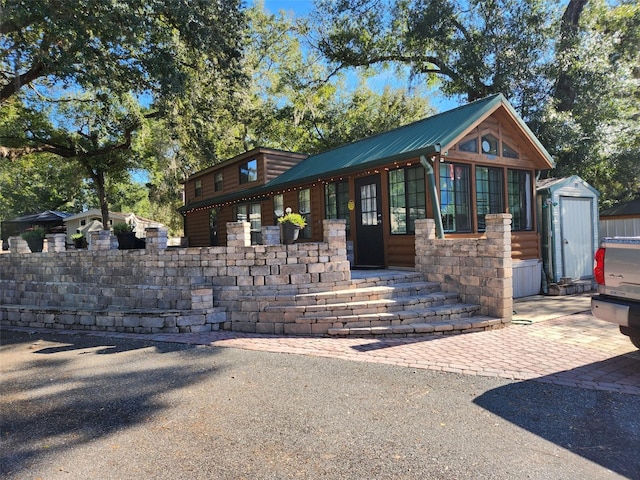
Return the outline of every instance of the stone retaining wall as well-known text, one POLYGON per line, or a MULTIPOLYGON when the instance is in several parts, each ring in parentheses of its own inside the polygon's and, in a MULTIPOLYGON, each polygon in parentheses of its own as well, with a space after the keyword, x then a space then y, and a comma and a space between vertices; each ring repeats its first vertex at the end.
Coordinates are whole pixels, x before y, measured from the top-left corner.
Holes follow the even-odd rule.
POLYGON ((512 317, 513 309, 512 265, 511 252, 511 214, 492 214, 486 216, 486 231, 481 238, 454 238, 436 239, 435 224, 433 219, 416 220, 416 271, 425 273, 429 281, 438 282, 444 292, 457 292, 464 303, 479 304, 481 308, 480 314, 506 319, 512 317))
POLYGON ((324 220, 324 242, 287 245, 250 245, 250 223, 231 223, 227 225, 229 235, 227 247, 179 248, 166 248, 166 229, 154 229, 147 233, 147 248, 139 250, 113 250, 114 243, 109 232, 97 232, 90 250, 49 251, 38 253, 25 252, 22 239, 12 238, 11 253, 0 255, 0 323, 6 325, 149 333, 160 332, 198 332, 218 329, 227 319, 227 312, 241 309, 241 295, 247 293, 338 288, 350 282, 350 267, 347 259, 345 220, 324 220))

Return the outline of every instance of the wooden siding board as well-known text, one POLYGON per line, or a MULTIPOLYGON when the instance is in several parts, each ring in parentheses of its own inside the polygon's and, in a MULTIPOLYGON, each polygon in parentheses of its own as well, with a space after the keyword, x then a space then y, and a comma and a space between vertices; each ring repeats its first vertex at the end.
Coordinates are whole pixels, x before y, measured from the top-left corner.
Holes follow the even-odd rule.
POLYGON ((279 155, 265 155, 266 173, 266 182, 269 182, 291 168, 299 163, 304 158, 296 158, 279 155))
POLYGON ((392 266, 415 268, 415 235, 389 235, 388 237, 386 254, 387 260, 387 265, 392 266))
POLYGON ((535 231, 530 231, 526 232, 512 232, 512 259, 517 260, 539 259, 540 257, 539 234, 535 231))
POLYGON ((187 215, 186 220, 186 232, 189 244, 189 246, 208 246, 210 241, 209 222, 209 210, 201 210, 199 211, 193 212, 187 215))

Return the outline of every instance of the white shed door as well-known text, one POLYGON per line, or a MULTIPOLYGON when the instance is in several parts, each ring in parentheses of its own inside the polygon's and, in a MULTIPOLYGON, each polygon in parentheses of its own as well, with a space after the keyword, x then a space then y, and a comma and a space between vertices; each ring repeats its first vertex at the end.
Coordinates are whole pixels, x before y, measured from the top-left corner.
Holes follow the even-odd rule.
POLYGON ((575 280, 593 276, 593 237, 594 239, 592 212, 592 198, 578 197, 560 197, 561 217, 561 235, 564 277, 569 277, 575 280))

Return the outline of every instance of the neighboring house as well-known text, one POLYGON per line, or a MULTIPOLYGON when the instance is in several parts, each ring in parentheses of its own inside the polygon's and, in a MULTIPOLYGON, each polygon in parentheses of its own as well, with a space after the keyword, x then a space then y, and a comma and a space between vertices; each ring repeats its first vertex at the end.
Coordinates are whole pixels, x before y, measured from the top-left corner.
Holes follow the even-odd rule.
POLYGON ((57 233, 64 232, 64 225, 65 219, 72 215, 69 213, 50 210, 23 216, 1 222, 2 240, 2 248, 5 250, 9 248, 8 241, 9 237, 21 235, 21 233, 34 226, 39 226, 44 227, 47 233, 57 233))
POLYGON ((542 179, 537 182, 538 200, 538 221, 542 242, 542 255, 545 273, 549 282, 556 283, 565 278, 576 280, 593 278, 593 258, 598 246, 598 202, 599 192, 578 176, 574 175, 569 177, 542 179))
POLYGON ((622 203, 601 211, 599 224, 600 230, 600 239, 607 237, 622 236, 626 237, 635 236, 640 236, 640 197, 633 200, 622 203))
MULTIPOLYGON (((73 243, 71 237, 75 233, 83 233, 86 239, 89 240, 89 232, 103 229, 101 209, 91 209, 68 217, 64 221, 66 227, 67 239, 67 243, 73 243)), ((127 223, 133 225, 137 238, 145 238, 145 228, 164 226, 162 224, 154 221, 139 217, 132 213, 109 212, 109 230, 115 223, 127 223)))
POLYGON ((415 260, 414 221, 420 218, 435 218, 441 234, 450 237, 478 237, 484 233, 486 213, 512 213, 512 255, 515 269, 524 268, 528 277, 537 276, 537 288, 523 295, 539 293, 541 266, 539 235, 536 227, 535 184, 536 172, 554 167, 552 158, 505 98, 500 93, 405 126, 306 158, 302 155, 258 148, 192 175, 185 181, 185 206, 179 209, 184 216, 185 231, 190 247, 223 244, 225 222, 250 221, 253 243, 260 243, 259 232, 262 225, 275 225, 285 208, 290 207, 306 217, 308 225, 301 233, 299 242, 322 240, 322 219, 343 218, 347 223, 347 240, 353 244, 355 268, 390 267, 413 268, 415 260))

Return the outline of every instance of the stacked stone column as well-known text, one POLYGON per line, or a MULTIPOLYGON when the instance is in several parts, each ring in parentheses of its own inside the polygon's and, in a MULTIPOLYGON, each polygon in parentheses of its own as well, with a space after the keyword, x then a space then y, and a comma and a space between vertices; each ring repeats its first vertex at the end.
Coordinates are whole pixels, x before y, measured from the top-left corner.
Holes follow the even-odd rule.
POLYGON ((231 222, 226 224, 227 230, 227 247, 246 247, 251 246, 250 222, 231 222))
POLYGON ((162 250, 166 250, 168 245, 168 230, 165 228, 145 228, 146 236, 146 243, 145 247, 147 251, 154 252, 158 252, 162 250))
POLYGON ((64 252, 66 249, 66 234, 51 234, 45 236, 46 242, 46 252, 64 252))
POLYGON ((479 238, 453 238, 437 239, 435 233, 435 223, 433 219, 416 220, 416 270, 425 273, 428 280, 439 283, 444 291, 458 292, 463 302, 481 305, 481 314, 509 320, 512 316, 513 300, 511 246, 511 214, 492 214, 486 216, 486 230, 484 235, 479 238))

